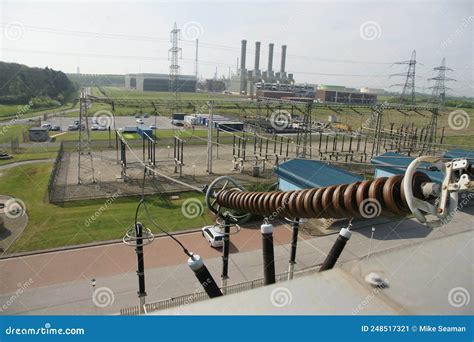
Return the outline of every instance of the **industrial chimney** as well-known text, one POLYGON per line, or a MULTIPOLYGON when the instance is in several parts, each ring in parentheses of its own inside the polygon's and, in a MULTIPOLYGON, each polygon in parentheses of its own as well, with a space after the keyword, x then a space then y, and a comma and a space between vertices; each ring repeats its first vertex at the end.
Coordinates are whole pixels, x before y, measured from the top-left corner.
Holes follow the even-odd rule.
POLYGON ((286 55, 286 51, 287 47, 286 45, 282 45, 281 61, 281 65, 280 72, 282 76, 283 77, 284 77, 285 71, 286 55))
POLYGON ((254 69, 256 73, 259 69, 260 55, 260 49, 261 43, 257 41, 255 44, 255 64, 254 69))
POLYGON ((270 75, 272 70, 273 64, 273 56, 274 44, 272 43, 270 43, 269 46, 268 64, 268 74, 270 75))
POLYGON ((245 70, 246 66, 246 48, 247 42, 246 40, 242 40, 241 43, 241 74, 243 74, 243 70, 245 70))

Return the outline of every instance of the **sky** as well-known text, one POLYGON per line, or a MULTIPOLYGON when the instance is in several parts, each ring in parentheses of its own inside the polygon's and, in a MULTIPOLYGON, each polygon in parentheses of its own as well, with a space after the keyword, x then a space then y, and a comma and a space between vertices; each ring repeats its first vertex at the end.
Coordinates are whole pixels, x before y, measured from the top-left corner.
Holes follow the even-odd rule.
POLYGON ((74 74, 79 66, 81 73, 118 74, 143 72, 154 73, 169 73, 170 32, 175 22, 181 31, 179 45, 182 49, 181 74, 195 74, 195 39, 199 38, 199 57, 198 76, 205 78, 213 77, 217 70, 218 78, 236 72, 241 40, 247 39, 247 69, 253 69, 255 40, 262 42, 261 69, 267 69, 268 43, 275 43, 274 70, 279 70, 281 45, 288 45, 286 71, 293 74, 297 83, 327 84, 400 90, 389 85, 404 82, 403 78, 388 75, 406 72, 406 65, 393 63, 408 60, 416 49, 416 79, 417 91, 430 93, 428 78, 436 76, 435 68, 445 57, 447 66, 454 69, 446 74, 457 81, 448 82, 453 95, 474 96, 473 75, 474 59, 473 50, 474 0, 416 1, 194 1, 0 1, 0 60, 40 67, 48 67, 74 74))

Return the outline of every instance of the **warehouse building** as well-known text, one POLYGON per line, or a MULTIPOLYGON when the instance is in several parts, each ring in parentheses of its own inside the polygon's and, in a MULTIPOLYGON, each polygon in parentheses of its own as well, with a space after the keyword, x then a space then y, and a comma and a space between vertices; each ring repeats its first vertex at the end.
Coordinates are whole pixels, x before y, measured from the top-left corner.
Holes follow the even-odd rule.
POLYGON ((316 99, 320 102, 348 103, 353 104, 373 104, 377 102, 377 95, 370 93, 361 93, 358 89, 352 88, 347 88, 343 86, 323 85, 319 85, 315 95, 316 99))
MULTIPOLYGON (((155 91, 162 92, 170 90, 170 79, 168 74, 160 74, 143 73, 139 74, 129 74, 125 75, 125 88, 130 90, 147 91, 155 91)), ((180 92, 195 92, 196 90, 197 80, 195 76, 191 75, 179 75, 178 82, 178 88, 180 92)))

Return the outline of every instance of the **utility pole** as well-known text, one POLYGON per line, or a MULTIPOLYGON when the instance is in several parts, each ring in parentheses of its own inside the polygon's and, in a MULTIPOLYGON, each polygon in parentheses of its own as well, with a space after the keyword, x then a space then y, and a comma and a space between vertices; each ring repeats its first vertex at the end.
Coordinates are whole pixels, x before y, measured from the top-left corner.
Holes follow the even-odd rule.
POLYGON ((405 83, 395 84, 391 86, 404 86, 400 98, 400 103, 405 104, 409 104, 414 105, 416 104, 415 89, 416 65, 417 64, 416 59, 416 52, 417 51, 413 50, 410 60, 393 63, 395 64, 404 65, 408 65, 407 73, 401 73, 393 74, 389 77, 397 76, 395 77, 401 76, 405 77, 405 83))
POLYGON ((213 102, 209 100, 208 105, 209 109, 208 130, 207 151, 207 172, 208 174, 212 174, 212 164, 213 148, 212 144, 213 124, 214 126, 213 119, 213 102))
POLYGON ((198 79, 198 38, 196 38, 195 56, 195 72, 196 82, 198 79))

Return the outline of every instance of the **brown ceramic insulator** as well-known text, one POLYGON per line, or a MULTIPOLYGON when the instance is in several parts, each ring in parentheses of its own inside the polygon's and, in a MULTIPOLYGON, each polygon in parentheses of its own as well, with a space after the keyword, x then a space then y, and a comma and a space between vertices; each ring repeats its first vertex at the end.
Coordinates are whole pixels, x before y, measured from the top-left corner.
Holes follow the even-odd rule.
POLYGON ((344 202, 344 194, 345 190, 348 186, 347 184, 338 185, 334 192, 332 202, 333 211, 339 214, 346 215, 344 216, 349 217, 351 216, 349 212, 345 209, 344 202))
POLYGON ((358 186, 362 183, 360 182, 350 183, 345 189, 344 194, 344 207, 349 214, 353 217, 359 217, 361 216, 359 210, 356 198, 356 194, 358 186))
POLYGON ((387 210, 394 214, 399 216, 404 215, 409 212, 408 208, 403 208, 403 202, 401 196, 401 188, 403 177, 402 175, 398 175, 393 177, 388 178, 384 185, 383 190, 383 195, 384 203, 387 208, 387 210))
POLYGON ((376 201, 380 204, 380 209, 382 210, 379 214, 379 215, 388 214, 390 213, 384 210, 385 206, 385 204, 383 200, 383 189, 384 185, 388 178, 384 177, 379 177, 379 178, 374 179, 369 188, 368 194, 368 198, 372 199, 376 201))
MULTIPOLYGON (((233 189, 219 191, 216 196, 216 203, 223 207, 247 213, 251 213, 268 217, 311 218, 345 218, 362 217, 359 208, 366 199, 374 199, 378 201, 383 215, 394 215, 403 216, 409 212, 402 186, 403 176, 398 175, 387 178, 378 178, 373 180, 339 185, 335 185, 318 189, 311 189, 283 192, 244 192, 233 189)), ((431 181, 427 175, 421 172, 415 172, 413 182, 413 192, 416 198, 423 199, 421 184, 431 181)))
POLYGON ((326 218, 331 218, 338 217, 338 213, 336 213, 333 209, 332 200, 334 192, 337 187, 338 186, 334 185, 332 186, 326 187, 323 193, 321 201, 322 203, 322 208, 323 210, 321 214, 321 217, 326 218))

